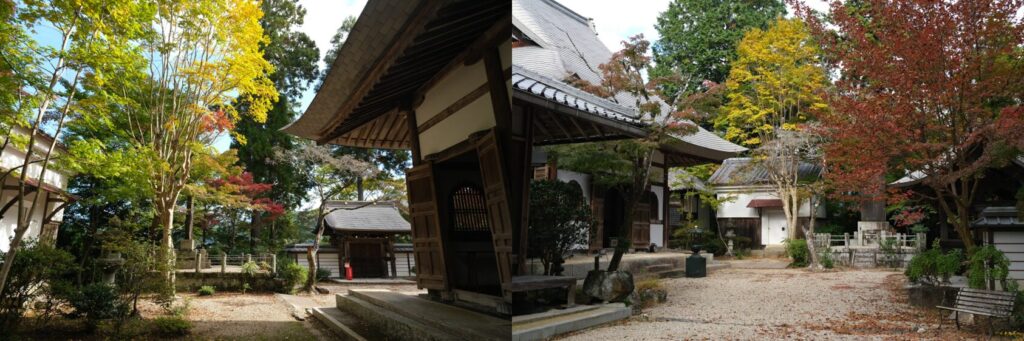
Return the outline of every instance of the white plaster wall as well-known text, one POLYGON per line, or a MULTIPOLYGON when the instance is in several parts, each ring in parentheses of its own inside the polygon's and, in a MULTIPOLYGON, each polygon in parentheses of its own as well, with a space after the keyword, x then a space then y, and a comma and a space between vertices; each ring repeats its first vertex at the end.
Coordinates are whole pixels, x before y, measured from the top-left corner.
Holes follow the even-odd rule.
MULTIPOLYGON (((22 166, 25 158, 24 151, 9 145, 4 151, 2 157, 0 157, 0 167, 2 167, 5 173, 7 170, 22 166)), ((43 182, 62 189, 66 188, 67 177, 63 174, 56 171, 52 162, 48 168, 43 182)), ((42 170, 42 163, 29 164, 27 175, 31 178, 38 179, 39 175, 42 170)), ((54 154, 51 158, 57 157, 54 154)), ((38 153, 34 155, 40 156, 38 153)))
MULTIPOLYGON (((9 250, 10 242, 15 234, 15 230, 17 226, 18 208, 16 202, 4 215, 0 221, 0 251, 6 252, 9 250)), ((38 238, 41 230, 41 223, 44 218, 44 212, 50 212, 52 207, 45 207, 45 205, 41 205, 32 213, 28 231, 23 238, 23 241, 38 238)), ((16 191, 5 191, 0 197, 0 208, 16 196, 16 191)), ((26 211, 33 205, 31 199, 23 201, 26 211)), ((47 199, 45 191, 40 199, 42 204, 47 199)))
MULTIPOLYGON (((752 199, 779 199, 773 193, 767 190, 753 190, 721 189, 716 191, 716 197, 720 199, 733 198, 733 200, 723 203, 717 210, 717 218, 756 218, 760 216, 756 208, 748 208, 747 206, 752 199)), ((810 203, 805 201, 800 207, 798 213, 799 217, 810 217, 810 203)), ((824 205, 820 205, 816 213, 817 218, 825 218, 826 216, 824 205)))
POLYGON ((556 179, 563 182, 577 181, 580 185, 584 196, 588 203, 591 199, 591 175, 568 170, 558 169, 556 173, 556 179))
POLYGON ((650 242, 656 244, 659 249, 665 247, 664 240, 664 224, 650 224, 650 242))
MULTIPOLYGON (((470 134, 496 126, 489 93, 485 93, 468 105, 420 134, 420 141, 421 155, 425 156, 442 151, 466 139, 470 134)), ((483 60, 468 66, 461 66, 453 70, 426 93, 424 100, 416 109, 417 124, 421 125, 463 97, 479 87, 487 83, 487 79, 483 60)))

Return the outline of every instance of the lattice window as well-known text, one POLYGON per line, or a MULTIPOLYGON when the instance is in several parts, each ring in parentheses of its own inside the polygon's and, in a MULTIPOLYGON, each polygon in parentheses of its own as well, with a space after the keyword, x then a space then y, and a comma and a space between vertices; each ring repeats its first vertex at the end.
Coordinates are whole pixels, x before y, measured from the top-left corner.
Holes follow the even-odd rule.
POLYGON ((452 227, 454 231, 489 231, 486 203, 483 193, 478 187, 471 185, 464 185, 455 190, 450 197, 450 209, 452 220, 452 227))

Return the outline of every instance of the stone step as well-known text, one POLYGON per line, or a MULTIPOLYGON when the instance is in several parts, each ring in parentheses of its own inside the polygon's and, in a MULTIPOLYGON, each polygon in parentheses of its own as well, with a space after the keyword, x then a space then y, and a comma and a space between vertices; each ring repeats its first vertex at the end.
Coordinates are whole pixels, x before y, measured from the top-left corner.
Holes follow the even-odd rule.
POLYGON ((327 307, 311 308, 312 316, 330 328, 342 340, 358 341, 379 340, 383 340, 387 338, 386 334, 381 332, 365 321, 351 314, 337 308, 327 307))
POLYGON ((559 335, 629 318, 632 310, 621 303, 604 304, 598 308, 575 311, 569 309, 565 312, 550 312, 540 313, 548 315, 539 319, 527 317, 517 317, 512 326, 512 341, 527 340, 546 340, 559 335))
POLYGON ((370 324, 371 328, 382 331, 385 335, 385 339, 418 340, 457 340, 461 339, 430 326, 390 311, 351 295, 337 294, 336 298, 338 309, 370 324))
POLYGON ((686 273, 686 271, 681 269, 682 270, 676 270, 666 271, 658 273, 658 278, 678 278, 685 277, 686 273))
POLYGON ((645 271, 651 273, 658 273, 666 271, 670 271, 674 269, 674 265, 666 263, 660 263, 662 264, 658 264, 650 265, 645 267, 645 271))
MULTIPOLYGON (((510 320, 492 316, 447 304, 436 302, 422 297, 402 294, 385 290, 350 290, 348 295, 338 297, 338 307, 345 310, 343 299, 371 305, 376 311, 389 313, 420 326, 429 327, 424 329, 431 335, 443 335, 445 339, 482 340, 507 340, 510 330, 510 320)), ((353 310, 366 309, 364 305, 348 304, 353 310)), ((380 330, 390 330, 390 326, 380 330)))

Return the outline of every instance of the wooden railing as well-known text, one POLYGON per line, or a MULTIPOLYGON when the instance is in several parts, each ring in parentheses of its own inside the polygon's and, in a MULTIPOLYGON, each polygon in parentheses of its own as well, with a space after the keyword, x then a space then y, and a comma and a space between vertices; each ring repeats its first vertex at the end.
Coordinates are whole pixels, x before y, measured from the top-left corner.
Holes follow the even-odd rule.
POLYGON ((269 265, 269 272, 275 272, 277 260, 275 254, 266 253, 260 254, 230 254, 222 253, 218 255, 209 255, 203 250, 198 250, 191 252, 184 252, 178 251, 177 258, 177 264, 179 264, 179 268, 194 269, 197 273, 205 269, 220 267, 220 272, 240 272, 242 265, 250 261, 254 262, 258 265, 262 263, 269 265))

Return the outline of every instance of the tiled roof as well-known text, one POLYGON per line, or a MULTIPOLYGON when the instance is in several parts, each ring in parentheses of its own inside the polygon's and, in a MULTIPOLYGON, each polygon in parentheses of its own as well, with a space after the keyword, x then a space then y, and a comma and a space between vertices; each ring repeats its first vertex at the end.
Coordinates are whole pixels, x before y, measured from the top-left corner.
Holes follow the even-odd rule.
MULTIPOLYGON (((747 185, 766 184, 770 180, 768 171, 754 163, 752 158, 734 158, 726 159, 715 173, 709 178, 708 182, 714 185, 747 185)), ((798 176, 806 179, 819 177, 822 170, 821 166, 803 163, 799 165, 798 176)))
POLYGON ((365 202, 351 202, 333 201, 327 203, 326 210, 335 210, 324 217, 327 226, 339 232, 375 232, 406 233, 411 231, 410 224, 401 215, 394 203, 388 202, 373 203, 365 202))
POLYGON ((575 88, 567 84, 544 76, 513 64, 512 73, 512 80, 513 89, 520 92, 543 98, 556 103, 610 119, 628 123, 638 126, 642 126, 640 120, 636 118, 634 110, 575 88))
MULTIPOLYGON (((538 46, 513 47, 513 66, 534 74, 533 80, 540 76, 563 86, 557 86, 552 82, 544 82, 544 85, 564 91, 564 88, 576 89, 561 80, 574 76, 592 83, 600 83, 602 77, 597 66, 610 60, 613 52, 599 40, 588 19, 553 0, 512 0, 513 25, 538 46)), ((748 150, 743 147, 732 143, 700 127, 697 132, 683 136, 673 136, 686 145, 684 151, 706 158, 720 160, 748 150)), ((588 96, 573 96, 577 99, 582 99, 587 103, 602 107, 625 117, 639 117, 634 106, 636 98, 628 93, 617 93, 614 102, 584 93, 588 96), (610 109, 601 102, 613 103, 618 108, 610 109), (590 100, 591 97, 602 101, 590 100)), ((662 106, 662 112, 670 112, 668 105, 655 98, 662 106)), ((513 75, 513 84, 517 80, 513 75)))
POLYGON ((981 213, 979 218, 972 223, 971 227, 1024 227, 1024 221, 1018 220, 1018 210, 1014 207, 986 207, 981 213))

